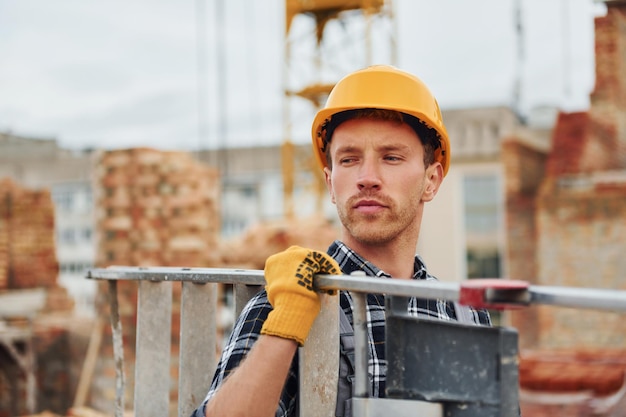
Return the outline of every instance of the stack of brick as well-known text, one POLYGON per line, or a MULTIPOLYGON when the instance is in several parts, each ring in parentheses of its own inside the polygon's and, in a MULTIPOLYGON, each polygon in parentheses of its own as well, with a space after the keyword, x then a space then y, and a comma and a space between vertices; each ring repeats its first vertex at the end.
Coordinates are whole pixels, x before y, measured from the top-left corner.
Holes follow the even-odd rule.
POLYGON ((96 164, 95 190, 99 239, 96 262, 98 266, 122 265, 143 266, 177 266, 206 267, 215 265, 220 226, 219 215, 219 180, 217 171, 196 162, 190 154, 181 152, 167 152, 142 148, 102 152, 96 164))
MULTIPOLYGON (((219 267, 219 234, 220 230, 219 199, 220 184, 217 170, 199 163, 190 154, 182 152, 168 152, 145 148, 104 151, 97 155, 94 189, 96 213, 96 228, 98 239, 96 257, 97 267, 115 266, 130 266, 219 267)), ((133 398, 134 382, 134 343, 136 331, 137 282, 118 282, 117 291, 125 345, 126 398, 133 398)), ((112 349, 112 337, 109 326, 105 326, 105 333, 92 389, 91 406, 106 412, 112 412, 115 398, 114 364, 112 349)), ((180 283, 173 284, 172 326, 172 375, 176 372, 177 356, 180 328, 180 283)), ((171 395, 171 415, 176 414, 177 389, 173 385, 171 395)), ((103 320, 108 320, 107 305, 102 305, 103 320)), ((107 287, 102 285, 99 292, 106 297, 107 287)))
POLYGON ((222 243, 220 252, 221 262, 225 267, 253 269, 264 269, 266 260, 270 255, 286 249, 292 245, 296 245, 318 250, 325 251, 332 242, 340 236, 338 228, 322 216, 312 216, 301 219, 285 219, 265 222, 253 225, 241 236, 222 243))
POLYGON ((49 190, 32 190, 21 187, 10 180, 5 179, 0 182, 0 289, 23 289, 41 287, 49 288, 55 286, 59 269, 54 240, 54 209, 49 190))

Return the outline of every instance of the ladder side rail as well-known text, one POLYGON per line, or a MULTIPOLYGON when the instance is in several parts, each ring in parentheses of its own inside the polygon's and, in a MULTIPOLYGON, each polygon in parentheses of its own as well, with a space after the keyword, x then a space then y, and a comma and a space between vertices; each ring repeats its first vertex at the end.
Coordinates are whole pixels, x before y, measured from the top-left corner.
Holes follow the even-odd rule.
POLYGON ((233 283, 234 313, 233 317, 237 318, 249 300, 257 293, 262 289, 262 285, 254 285, 238 283, 233 283))
POLYGON ((211 381, 216 364, 217 332, 217 318, 219 313, 217 304, 218 290, 218 283, 212 283, 198 284, 183 280, 182 285, 180 315, 180 332, 178 398, 178 417, 188 417, 201 402, 206 394, 211 381))
POLYGON ((445 417, 443 405, 441 403, 412 400, 381 398, 368 397, 370 398, 352 398, 353 417, 386 417, 390 416, 399 417, 412 417, 416 416, 423 417, 445 417))
MULTIPOLYGON (((476 279, 459 284, 435 281, 378 280, 371 277, 331 275, 318 274, 314 283, 316 289, 325 291, 342 289, 350 291, 393 295, 435 298, 457 302, 468 284, 476 279)), ((95 269, 88 271, 87 278, 98 279, 118 279, 135 280, 142 279, 202 282, 215 282, 260 285, 264 283, 262 270, 221 269, 213 268, 183 268, 165 267, 149 268, 127 267, 111 267, 103 269, 95 269)), ((514 304, 532 305, 539 304, 620 312, 626 312, 626 291, 614 289, 602 289, 575 287, 529 286, 526 290, 526 296, 515 300, 514 304)), ((483 302, 490 302, 490 291, 486 288, 483 302)), ((491 281, 507 282, 507 279, 495 279, 491 281)))
POLYGON ((529 286, 530 304, 537 304, 576 308, 601 310, 619 312, 626 312, 626 291, 589 288, 564 287, 548 286, 533 286, 529 286))
POLYGON ((126 378, 124 368, 124 356, 122 330, 119 312, 119 308, 117 288, 117 280, 108 280, 108 294, 110 309, 110 319, 112 334, 113 351, 116 377, 115 382, 115 394, 114 417, 123 417, 125 406, 124 395, 126 378))
POLYGON ((137 308, 136 347, 134 394, 134 417, 169 417, 170 378, 172 295, 172 282, 153 282, 146 280, 141 280, 139 284, 137 308))
POLYGON ((339 356, 340 347, 339 330, 339 295, 321 294, 321 309, 311 329, 307 339, 303 347, 299 348, 299 372, 303 377, 299 378, 299 417, 335 416, 338 384, 339 356))

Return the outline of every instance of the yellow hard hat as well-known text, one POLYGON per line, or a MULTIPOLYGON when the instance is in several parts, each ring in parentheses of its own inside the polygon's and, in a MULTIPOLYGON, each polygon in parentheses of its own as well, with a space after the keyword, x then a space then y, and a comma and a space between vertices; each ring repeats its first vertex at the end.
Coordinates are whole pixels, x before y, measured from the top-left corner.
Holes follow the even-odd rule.
POLYGON ((317 112, 312 125, 312 138, 314 150, 320 166, 327 167, 323 127, 333 115, 343 111, 368 108, 393 110, 413 116, 438 133, 441 146, 435 150, 435 160, 442 164, 445 177, 450 163, 450 146, 448 136, 437 101, 424 83, 413 75, 391 66, 383 65, 375 65, 354 72, 344 77, 335 85, 328 98, 325 107, 317 112))

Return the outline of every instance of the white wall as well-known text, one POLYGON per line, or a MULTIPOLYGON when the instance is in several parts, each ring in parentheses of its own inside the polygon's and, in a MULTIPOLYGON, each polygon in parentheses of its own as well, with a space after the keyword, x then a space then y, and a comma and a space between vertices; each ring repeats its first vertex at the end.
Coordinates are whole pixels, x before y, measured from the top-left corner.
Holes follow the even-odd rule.
POLYGON ((417 251, 423 258, 430 273, 442 281, 449 282, 458 282, 465 278, 465 239, 463 223, 462 172, 451 167, 441 186, 439 191, 434 200, 426 204, 418 244, 417 251))

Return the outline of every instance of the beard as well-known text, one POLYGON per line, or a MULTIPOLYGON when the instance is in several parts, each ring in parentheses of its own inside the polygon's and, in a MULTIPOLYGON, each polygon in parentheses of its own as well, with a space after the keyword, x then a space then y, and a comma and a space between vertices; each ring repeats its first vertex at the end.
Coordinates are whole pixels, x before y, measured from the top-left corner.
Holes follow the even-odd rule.
POLYGON ((388 243, 396 239, 405 232, 415 230, 418 209, 420 201, 416 193, 411 193, 410 198, 406 199, 402 205, 397 204, 393 199, 383 195, 367 193, 362 193, 348 199, 343 205, 337 205, 338 215, 343 226, 356 241, 369 245, 379 245, 388 243), (372 198, 386 206, 382 211, 375 213, 361 213, 353 207, 358 200, 372 198))

